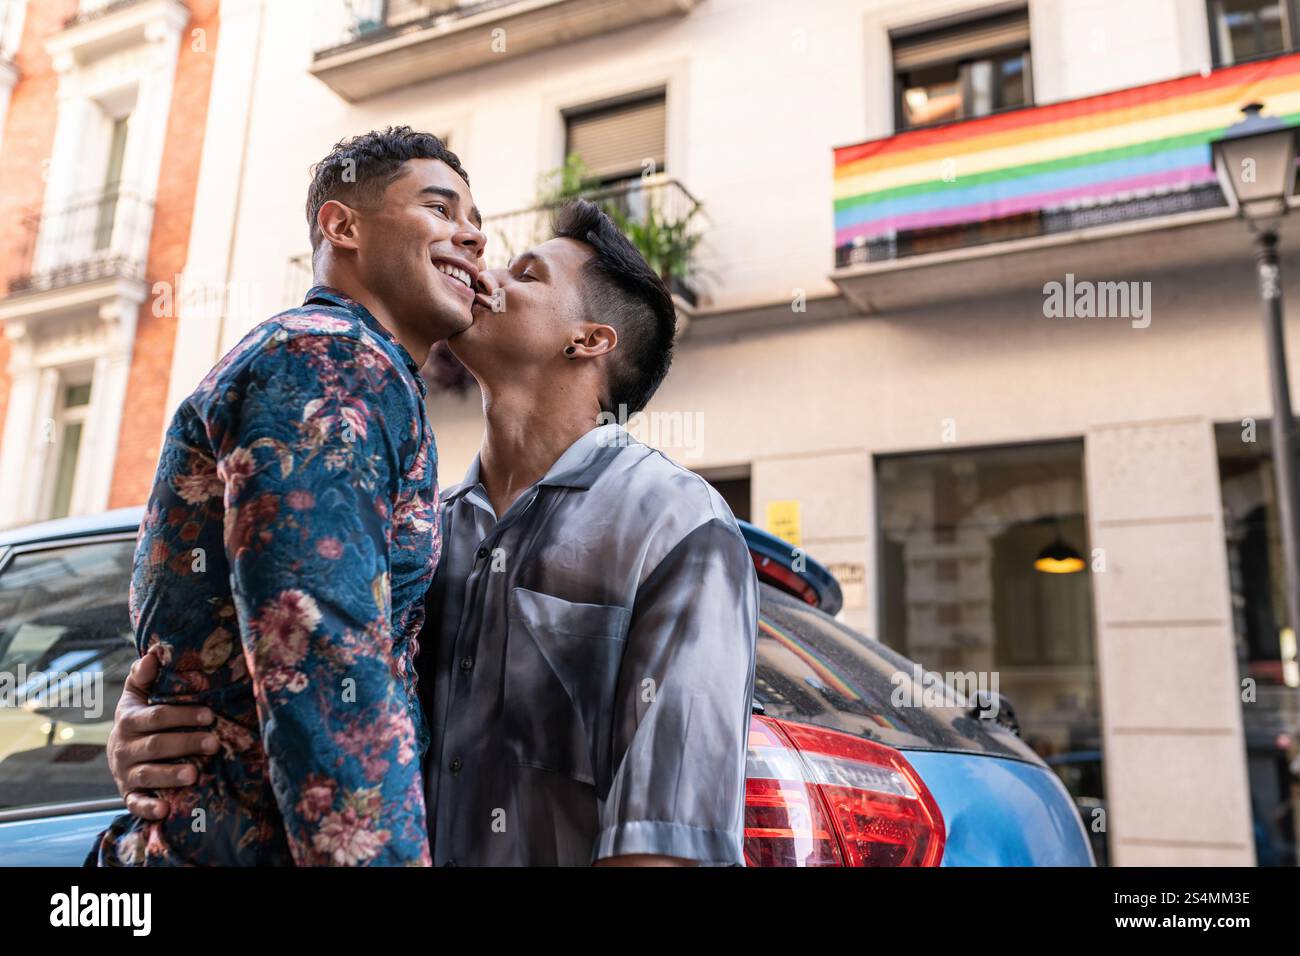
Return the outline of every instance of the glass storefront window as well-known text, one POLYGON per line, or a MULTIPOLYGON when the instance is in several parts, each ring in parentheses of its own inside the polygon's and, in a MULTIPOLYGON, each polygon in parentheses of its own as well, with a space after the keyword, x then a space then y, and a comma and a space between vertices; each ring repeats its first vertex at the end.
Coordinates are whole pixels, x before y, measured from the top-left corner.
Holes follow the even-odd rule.
POLYGON ((1107 861, 1104 833, 1092 832, 1097 810, 1104 810, 1103 764, 1081 440, 1019 447, 965 450, 878 458, 876 464, 880 537, 881 640, 937 673, 984 672, 1013 706, 1025 740, 1056 770, 1073 796, 1091 836, 1099 864, 1107 861))
POLYGON ((1217 425, 1216 432, 1234 629, 1236 637, 1239 675, 1243 682, 1243 717, 1257 859, 1260 865, 1297 865, 1296 820, 1300 804, 1300 685, 1295 636, 1289 623, 1283 591, 1283 562, 1277 513, 1270 431, 1266 421, 1217 425))

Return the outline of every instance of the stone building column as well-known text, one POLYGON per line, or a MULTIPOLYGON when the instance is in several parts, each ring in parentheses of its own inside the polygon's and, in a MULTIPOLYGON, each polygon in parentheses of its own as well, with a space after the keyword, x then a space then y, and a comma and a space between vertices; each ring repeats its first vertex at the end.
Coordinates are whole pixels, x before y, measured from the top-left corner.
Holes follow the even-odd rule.
POLYGON ((1203 417, 1100 425, 1087 430, 1085 466, 1091 545, 1105 567, 1092 574, 1104 740, 1108 833, 1113 863, 1126 866, 1249 865, 1255 864, 1238 673, 1231 619, 1228 570, 1213 423, 1203 417))

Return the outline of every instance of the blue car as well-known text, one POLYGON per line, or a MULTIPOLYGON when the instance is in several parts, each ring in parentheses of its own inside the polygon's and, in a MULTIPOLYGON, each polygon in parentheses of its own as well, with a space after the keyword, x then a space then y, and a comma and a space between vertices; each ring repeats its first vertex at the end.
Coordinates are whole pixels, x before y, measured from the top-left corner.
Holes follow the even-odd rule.
MULTIPOLYGON (((743 526, 760 583, 760 620, 748 772, 744 854, 750 866, 1093 866, 1094 859, 1079 813, 1061 781, 1019 737, 1008 706, 925 694, 913 662, 834 620, 843 600, 839 586, 825 568, 802 555, 794 562, 789 545, 755 527, 743 526)), ((135 652, 127 608, 131 564, 141 509, 135 507, 86 518, 65 519, 0 533, 0 865, 80 865, 97 833, 122 809, 103 754, 115 707, 135 652)))

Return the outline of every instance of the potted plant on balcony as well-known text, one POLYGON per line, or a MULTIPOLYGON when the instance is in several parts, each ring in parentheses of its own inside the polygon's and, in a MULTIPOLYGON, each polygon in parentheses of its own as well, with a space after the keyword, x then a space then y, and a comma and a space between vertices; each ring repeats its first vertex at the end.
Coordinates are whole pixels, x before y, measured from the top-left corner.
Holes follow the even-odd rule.
POLYGON ((692 225, 703 205, 682 190, 682 209, 673 213, 666 212, 668 189, 678 188, 675 183, 634 181, 623 187, 603 187, 593 183, 592 174, 577 154, 569 154, 563 164, 543 175, 539 184, 538 207, 553 209, 573 198, 590 198, 604 210, 672 290, 693 306, 697 297, 689 282, 692 272, 692 259, 702 235, 692 225))
POLYGON ((672 218, 656 210, 656 202, 648 203, 643 215, 636 217, 616 208, 609 210, 614 221, 671 290, 692 305, 696 305, 696 293, 689 283, 695 250, 702 235, 691 228, 692 221, 700 210, 700 202, 692 199, 684 213, 672 218))
POLYGON ((357 38, 362 38, 381 29, 384 25, 384 3, 380 0, 346 0, 346 8, 351 22, 353 35, 357 38))
POLYGON ((554 208, 572 199, 587 195, 593 191, 593 177, 591 172, 577 153, 569 153, 563 164, 542 174, 538 183, 537 206, 545 208, 554 208))

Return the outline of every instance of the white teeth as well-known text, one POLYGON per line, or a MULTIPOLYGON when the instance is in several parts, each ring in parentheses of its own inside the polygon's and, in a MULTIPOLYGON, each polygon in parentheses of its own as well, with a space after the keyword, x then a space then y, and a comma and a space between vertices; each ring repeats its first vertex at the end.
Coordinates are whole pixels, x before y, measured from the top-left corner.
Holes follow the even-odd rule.
POLYGON ((470 288, 472 288, 472 282, 470 276, 466 271, 444 263, 435 263, 436 268, 440 271, 458 280, 470 288))

